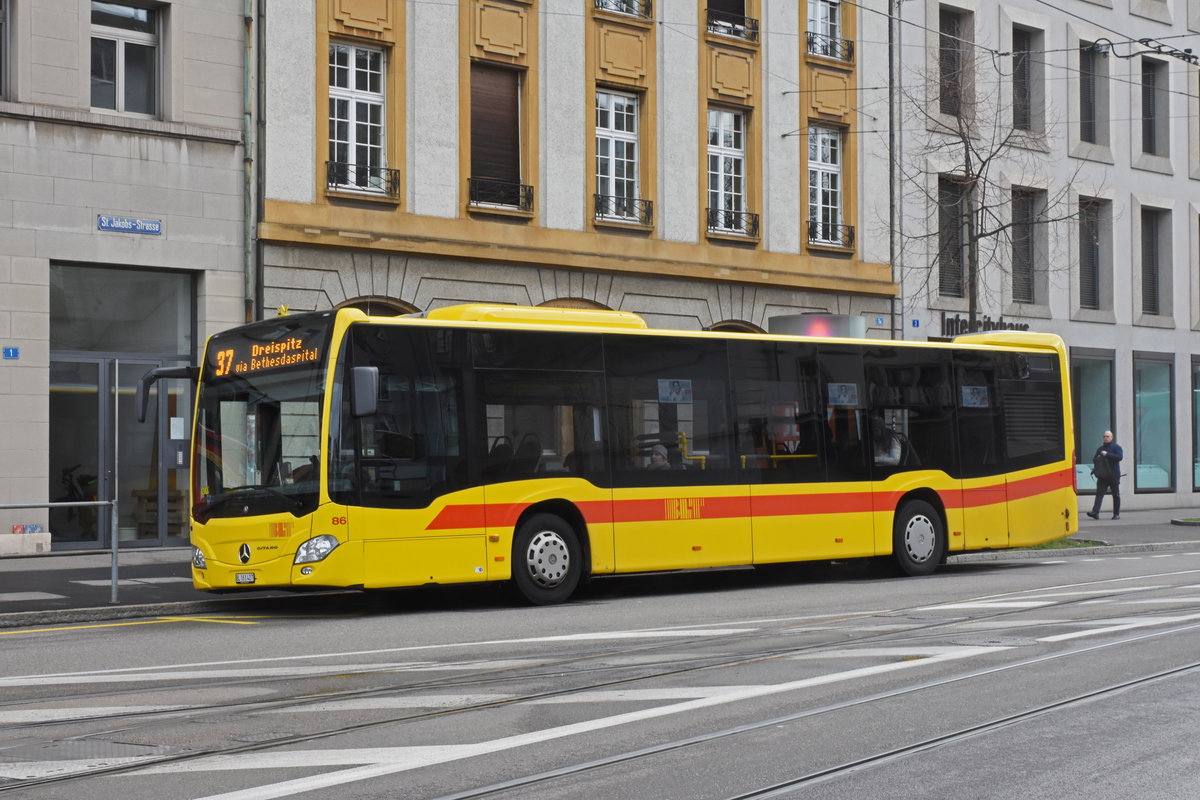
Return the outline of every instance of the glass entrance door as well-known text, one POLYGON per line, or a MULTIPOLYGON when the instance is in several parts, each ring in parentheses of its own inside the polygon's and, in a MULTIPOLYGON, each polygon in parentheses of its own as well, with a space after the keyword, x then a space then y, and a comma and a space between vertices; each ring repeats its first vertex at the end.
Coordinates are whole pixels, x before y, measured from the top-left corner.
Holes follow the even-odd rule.
MULTIPOLYGON (((50 367, 49 413, 49 496, 52 502, 69 502, 93 500, 103 497, 103 463, 101 427, 101 364, 99 360, 81 361, 52 361, 50 367)), ((73 547, 99 546, 108 526, 103 507, 79 508, 51 508, 48 520, 54 546, 73 547)))
MULTIPOLYGON (((122 543, 152 546, 184 542, 188 534, 187 495, 188 478, 187 437, 190 430, 191 386, 175 380, 161 393, 153 388, 145 424, 136 419, 136 388, 139 380, 148 370, 168 364, 164 359, 130 359, 102 356, 75 360, 54 360, 51 365, 50 412, 50 498, 55 501, 110 499, 115 481, 118 508, 117 535, 122 543)), ((105 548, 111 545, 112 520, 110 507, 51 509, 49 520, 53 544, 56 549, 105 548)))

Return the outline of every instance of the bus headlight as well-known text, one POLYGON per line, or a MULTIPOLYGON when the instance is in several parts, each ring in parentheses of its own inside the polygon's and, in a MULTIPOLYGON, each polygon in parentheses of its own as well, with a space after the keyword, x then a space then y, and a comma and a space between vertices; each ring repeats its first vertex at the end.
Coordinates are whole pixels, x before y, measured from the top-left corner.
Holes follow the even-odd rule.
POLYGON ((294 560, 295 564, 314 562, 323 560, 340 544, 336 537, 327 534, 315 537, 302 543, 298 549, 294 560))
POLYGON ((194 567, 201 570, 206 569, 206 560, 204 555, 200 548, 196 547, 193 547, 193 552, 191 562, 194 567))

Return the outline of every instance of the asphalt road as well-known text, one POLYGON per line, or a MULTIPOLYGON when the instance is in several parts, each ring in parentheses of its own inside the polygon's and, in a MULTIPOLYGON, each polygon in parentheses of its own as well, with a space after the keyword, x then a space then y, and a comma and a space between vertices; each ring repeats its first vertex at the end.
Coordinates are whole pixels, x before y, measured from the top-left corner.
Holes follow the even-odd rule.
POLYGON ((1195 798, 1194 723, 1200 708, 1200 550, 1199 546, 953 562, 928 579, 893 578, 865 564, 674 574, 595 581, 570 605, 529 609, 495 586, 298 598, 284 605, 253 602, 218 613, 0 628, 0 793, 33 798, 436 798, 745 798, 980 797, 1195 798))

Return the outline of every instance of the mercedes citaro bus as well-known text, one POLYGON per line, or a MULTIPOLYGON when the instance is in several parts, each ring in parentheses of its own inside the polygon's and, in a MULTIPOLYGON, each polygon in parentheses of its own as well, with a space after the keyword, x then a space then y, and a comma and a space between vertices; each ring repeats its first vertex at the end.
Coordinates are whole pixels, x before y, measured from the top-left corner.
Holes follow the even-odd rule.
POLYGON ((928 343, 649 329, 638 316, 622 312, 464 304, 410 316, 377 318, 352 309, 287 316, 242 326, 210 337, 200 367, 166 368, 146 374, 139 393, 142 403, 156 378, 189 376, 198 380, 192 442, 190 504, 193 584, 203 590, 401 586, 510 580, 531 603, 563 602, 590 575, 889 556, 908 575, 930 574, 951 553, 1028 546, 1077 531, 1073 437, 1065 344, 1055 335, 999 331, 928 343))

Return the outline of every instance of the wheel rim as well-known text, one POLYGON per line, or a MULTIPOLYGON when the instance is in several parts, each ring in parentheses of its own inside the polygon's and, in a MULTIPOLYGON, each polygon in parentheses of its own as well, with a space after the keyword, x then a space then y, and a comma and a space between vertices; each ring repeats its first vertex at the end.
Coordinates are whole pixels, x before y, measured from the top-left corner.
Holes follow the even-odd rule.
POLYGON ((553 588, 565 581, 570 565, 570 553, 564 537, 553 531, 547 530, 536 533, 532 538, 526 552, 526 561, 528 572, 537 584, 545 588, 553 588))
POLYGON ((910 559, 916 563, 924 563, 932 557, 936 549, 936 530, 931 520, 923 515, 915 515, 908 520, 904 530, 903 541, 905 549, 910 559))

